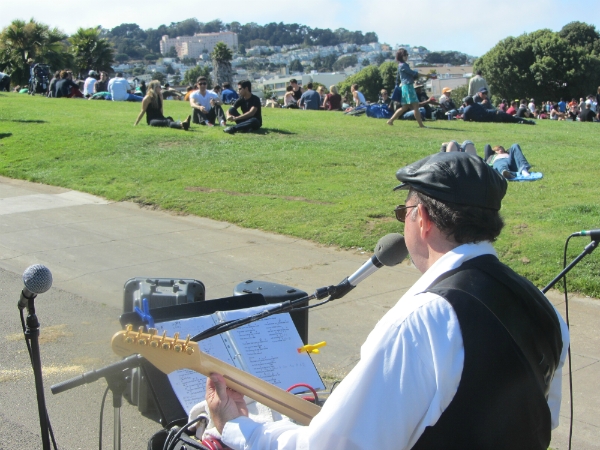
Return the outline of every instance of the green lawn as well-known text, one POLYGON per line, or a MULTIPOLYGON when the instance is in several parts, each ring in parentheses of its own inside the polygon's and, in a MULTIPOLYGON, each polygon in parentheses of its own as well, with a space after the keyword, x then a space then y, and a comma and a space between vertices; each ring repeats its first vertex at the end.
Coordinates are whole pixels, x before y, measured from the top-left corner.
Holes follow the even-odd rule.
MULTIPOLYGON (((402 232, 402 225, 392 219, 394 205, 404 202, 404 194, 393 193, 396 169, 439 150, 441 141, 472 139, 482 156, 485 143, 508 146, 518 141, 535 171, 545 173, 542 181, 527 183, 511 183, 501 209, 507 225, 496 245, 502 260, 541 287, 548 283, 561 270, 564 239, 574 231, 600 227, 597 138, 600 124, 539 121, 537 126, 440 121, 428 123, 429 129, 419 130, 415 122, 398 121, 390 128, 383 120, 346 116, 340 113, 263 109, 264 128, 257 134, 226 135, 219 127, 210 128, 193 125, 190 131, 149 128, 144 122, 133 128, 140 104, 46 98, 0 92, 0 175, 75 189, 115 200, 126 200, 303 238, 330 245, 372 248, 379 238, 389 232, 402 232)), ((568 279, 572 289, 594 297, 600 296, 600 251, 583 260, 568 279)), ((165 114, 183 120, 191 110, 185 102, 166 101, 165 114)), ((572 239, 568 258, 577 256, 589 239, 572 239)))

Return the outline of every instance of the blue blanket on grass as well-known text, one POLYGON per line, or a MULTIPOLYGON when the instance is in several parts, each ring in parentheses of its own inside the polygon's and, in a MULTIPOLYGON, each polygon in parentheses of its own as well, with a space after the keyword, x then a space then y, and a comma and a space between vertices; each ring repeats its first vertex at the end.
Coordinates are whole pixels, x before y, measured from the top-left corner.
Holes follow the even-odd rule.
POLYGON ((530 176, 525 176, 521 174, 520 174, 514 178, 507 181, 535 181, 539 180, 543 178, 543 174, 540 172, 530 172, 530 176))

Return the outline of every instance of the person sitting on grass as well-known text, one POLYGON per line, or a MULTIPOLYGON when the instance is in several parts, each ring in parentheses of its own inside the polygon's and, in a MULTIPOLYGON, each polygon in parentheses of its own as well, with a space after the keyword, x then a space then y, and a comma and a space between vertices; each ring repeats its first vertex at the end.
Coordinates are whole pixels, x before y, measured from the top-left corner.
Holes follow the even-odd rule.
POLYGON ((331 85, 329 89, 330 93, 325 96, 325 100, 323 102, 323 109, 331 111, 340 111, 342 108, 342 99, 339 93, 336 85, 331 85))
POLYGON ((188 116, 184 122, 174 121, 172 117, 164 117, 163 110, 163 100, 161 86, 159 80, 153 80, 148 85, 147 93, 142 102, 142 108, 133 126, 137 126, 141 119, 146 113, 147 124, 154 127, 166 127, 178 129, 188 130, 190 126, 191 116, 188 116))
POLYGON ((553 104, 551 109, 550 112, 550 119, 552 120, 565 121, 566 119, 566 114, 562 112, 560 112, 560 108, 557 104, 553 104))
POLYGON ((284 103, 283 108, 294 109, 298 109, 298 105, 296 101, 294 95, 293 88, 290 84, 286 89, 286 93, 284 95, 284 103))
POLYGON ((313 84, 308 82, 307 89, 302 95, 297 105, 302 109, 309 110, 319 110, 322 103, 320 94, 317 91, 313 90, 313 84))
POLYGON ((252 94, 251 87, 251 82, 247 80, 238 82, 238 88, 239 98, 227 112, 227 120, 235 122, 236 125, 224 128, 223 131, 229 134, 233 134, 237 132, 246 132, 256 130, 262 126, 261 105, 261 101, 256 95, 252 94), (242 114, 239 113, 238 108, 242 110, 242 114))
POLYGON ((239 97, 237 93, 233 90, 230 83, 228 82, 224 82, 223 85, 223 89, 221 93, 221 95, 223 103, 228 104, 233 104, 239 97))
POLYGON ((499 110, 488 110, 479 104, 475 103, 472 97, 467 96, 463 100, 465 106, 463 115, 462 117, 464 121, 485 122, 515 123, 535 125, 535 122, 530 120, 514 116, 499 110))
POLYGON ((192 107, 193 117, 192 119, 193 123, 211 126, 218 124, 225 127, 225 116, 218 95, 207 90, 207 78, 201 75, 197 80, 198 90, 192 93, 189 98, 190 106, 192 107))
POLYGON ((108 82, 108 91, 110 92, 111 100, 114 101, 126 101, 141 102, 143 98, 130 93, 131 88, 129 83, 124 77, 123 72, 117 72, 114 78, 108 82))
POLYGON ((70 98, 74 96, 79 96, 84 97, 81 93, 77 84, 72 80, 72 76, 70 72, 63 69, 60 73, 60 80, 55 83, 54 88, 54 93, 53 97, 60 98, 70 98))
POLYGON ((509 180, 513 179, 520 175, 527 177, 530 176, 529 171, 531 167, 518 144, 513 144, 507 152, 505 148, 501 146, 497 146, 493 148, 489 145, 485 146, 484 160, 505 178, 509 180))

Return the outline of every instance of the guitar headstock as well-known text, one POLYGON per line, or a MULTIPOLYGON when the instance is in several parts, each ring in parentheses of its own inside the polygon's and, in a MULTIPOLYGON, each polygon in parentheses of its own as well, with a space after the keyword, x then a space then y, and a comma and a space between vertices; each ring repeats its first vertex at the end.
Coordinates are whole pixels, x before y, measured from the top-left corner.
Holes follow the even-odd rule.
POLYGON ((172 338, 167 336, 165 331, 162 335, 157 334, 157 329, 149 329, 147 333, 143 332, 143 327, 139 327, 138 331, 134 331, 132 325, 127 325, 125 330, 116 333, 113 337, 111 343, 113 351, 117 354, 124 357, 134 354, 140 354, 160 370, 167 374, 176 370, 187 368, 192 370, 198 363, 199 348, 197 343, 190 341, 189 334, 186 339, 179 339, 179 333, 175 333, 172 338))

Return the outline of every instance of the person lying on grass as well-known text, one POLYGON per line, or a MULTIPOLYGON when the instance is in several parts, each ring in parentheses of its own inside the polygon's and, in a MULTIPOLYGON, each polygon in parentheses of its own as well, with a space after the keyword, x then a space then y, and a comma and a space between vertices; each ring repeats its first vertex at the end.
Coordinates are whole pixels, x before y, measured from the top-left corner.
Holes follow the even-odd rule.
POLYGON ((149 83, 147 92, 142 102, 142 108, 133 126, 137 126, 145 113, 146 115, 148 125, 156 127, 168 127, 178 129, 188 130, 191 122, 191 116, 188 116, 184 122, 178 121, 174 121, 172 117, 164 117, 163 112, 163 101, 160 81, 154 80, 149 83))

